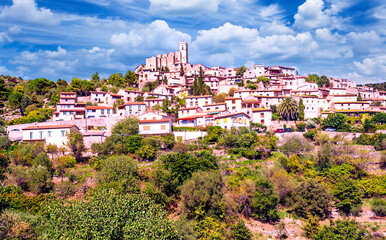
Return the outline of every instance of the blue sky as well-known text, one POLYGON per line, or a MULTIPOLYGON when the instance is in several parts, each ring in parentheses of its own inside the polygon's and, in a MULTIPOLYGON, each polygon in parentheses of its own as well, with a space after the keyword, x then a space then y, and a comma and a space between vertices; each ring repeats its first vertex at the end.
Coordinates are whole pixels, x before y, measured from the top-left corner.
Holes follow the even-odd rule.
POLYGON ((44 77, 54 80, 61 78, 70 81, 73 77, 88 78, 97 70, 103 78, 117 72, 125 73, 129 69, 133 70, 138 64, 145 63, 146 58, 159 53, 174 51, 178 50, 178 41, 185 40, 189 43, 189 63, 201 63, 209 67, 214 66, 237 67, 243 65, 250 67, 252 64, 279 65, 296 67, 301 74, 315 73, 335 77, 342 77, 361 83, 386 81, 386 3, 382 0, 279 0, 275 1, 263 0, 114 0, 68 0, 64 1, 42 0, 0 0, 0 74, 20 76, 26 79, 44 77))

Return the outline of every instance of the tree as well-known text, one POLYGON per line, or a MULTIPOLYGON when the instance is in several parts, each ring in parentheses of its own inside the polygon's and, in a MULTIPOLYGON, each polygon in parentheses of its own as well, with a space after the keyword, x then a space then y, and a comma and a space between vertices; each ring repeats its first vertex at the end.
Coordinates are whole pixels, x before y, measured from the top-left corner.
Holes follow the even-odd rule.
POLYGON ((304 120, 305 115, 304 114, 305 105, 303 104, 303 100, 304 99, 300 98, 299 103, 298 109, 299 109, 298 119, 300 120, 304 120))
POLYGON ((290 97, 286 97, 279 105, 277 109, 277 110, 279 114, 282 118, 288 120, 286 121, 292 120, 296 120, 298 115, 298 111, 299 107, 297 103, 294 99, 290 97))
POLYGON ((235 96, 234 95, 234 92, 238 90, 237 89, 232 87, 229 91, 228 95, 231 97, 235 96))
POLYGON ((236 72, 236 75, 239 76, 243 76, 243 74, 249 69, 247 67, 243 66, 242 66, 238 68, 236 72))
POLYGON ((215 216, 221 219, 224 217, 225 211, 225 202, 223 192, 224 190, 222 177, 219 172, 208 172, 201 171, 193 173, 191 178, 181 187, 181 197, 183 201, 184 212, 186 213, 188 218, 202 219, 206 216, 215 216))
POLYGON ((313 238, 313 240, 338 239, 347 240, 368 240, 373 239, 371 235, 362 225, 358 223, 354 220, 345 219, 345 220, 330 221, 330 226, 325 225, 313 238))
POLYGON ((73 153, 76 160, 79 161, 81 160, 83 151, 87 150, 86 149, 84 145, 83 139, 83 135, 79 131, 75 131, 71 130, 70 133, 67 134, 67 138, 68 140, 67 145, 71 150, 73 153))
POLYGON ((194 77, 194 80, 192 92, 194 96, 199 95, 199 89, 196 74, 194 77))
POLYGON ((184 76, 185 73, 184 72, 183 64, 180 64, 180 76, 184 76))
POLYGON ((6 178, 6 174, 8 170, 9 160, 6 154, 4 153, 0 153, 0 183, 2 183, 6 178))
POLYGON ((329 169, 333 164, 333 153, 331 145, 327 143, 328 144, 323 144, 319 150, 318 151, 318 158, 317 167, 320 171, 324 171, 329 169))
POLYGON ((250 230, 245 226, 245 222, 241 219, 239 219, 237 223, 233 225, 232 224, 231 230, 233 238, 233 239, 238 240, 248 240, 252 239, 252 234, 250 230))
POLYGON ((202 95, 204 94, 204 91, 205 85, 203 81, 203 74, 202 67, 200 67, 199 77, 198 80, 198 84, 199 94, 202 95))
POLYGON ((377 112, 372 118, 372 122, 381 124, 386 124, 386 113, 381 112, 377 112))
MULTIPOLYGON (((362 202, 361 198, 363 195, 360 189, 356 183, 351 179, 347 177, 343 177, 345 178, 340 179, 332 193, 333 193, 334 196, 336 201, 335 206, 343 213, 347 215, 354 212, 353 211, 353 210, 357 211, 357 209, 361 206, 362 202)), ((358 212, 353 213, 357 215, 358 212)))
POLYGON ((318 83, 320 79, 320 77, 316 74, 310 74, 312 75, 308 75, 305 80, 307 81, 305 82, 313 82, 318 83))
POLYGON ((15 92, 11 93, 8 100, 11 107, 11 108, 15 109, 19 109, 21 105, 21 101, 23 97, 23 94, 19 92, 15 92))
POLYGON ((325 187, 314 179, 309 179, 309 180, 301 182, 299 186, 296 190, 293 199, 293 212, 300 217, 306 218, 309 214, 320 217, 322 220, 330 216, 332 207, 331 204, 332 196, 325 187))
POLYGON ((279 201, 278 196, 274 193, 273 188, 273 184, 266 179, 259 179, 256 183, 256 188, 252 202, 251 207, 253 216, 264 221, 276 221, 278 218, 277 205, 279 201))
POLYGON ((141 95, 139 95, 135 98, 135 102, 143 102, 144 101, 144 97, 141 95))
POLYGON ((95 72, 92 76, 92 81, 95 83, 99 83, 100 79, 97 71, 96 74, 95 72))
POLYGON ((135 72, 128 70, 126 74, 125 75, 125 79, 127 83, 131 86, 136 85, 138 82, 138 75, 135 74, 135 72))
POLYGON ((362 98, 360 92, 359 92, 357 97, 357 101, 362 101, 362 98))
POLYGON ((318 87, 324 87, 322 86, 328 87, 330 86, 330 82, 328 78, 327 77, 323 75, 324 76, 321 76, 318 82, 317 81, 318 87))
POLYGON ((112 130, 112 135, 127 135, 125 136, 132 135, 136 135, 138 134, 139 126, 139 122, 138 118, 131 116, 128 117, 118 122, 114 126, 112 130))
POLYGON ((114 190, 96 192, 90 200, 84 201, 74 201, 67 203, 60 203, 54 202, 48 205, 43 215, 45 224, 47 224, 45 235, 48 239, 179 239, 179 235, 172 221, 168 219, 162 208, 155 204, 148 198, 142 195, 130 194, 120 194, 113 191, 114 190))
POLYGON ((345 115, 341 113, 331 113, 333 114, 329 114, 325 119, 323 119, 322 123, 325 129, 326 128, 332 128, 341 129, 344 124, 345 124, 347 119, 345 115))
POLYGON ((219 94, 214 96, 213 99, 215 103, 224 103, 227 96, 227 94, 225 93, 221 93, 219 94))
POLYGON ((25 95, 24 94, 21 100, 20 108, 20 112, 23 116, 25 115, 25 111, 27 107, 31 104, 31 100, 30 100, 29 96, 25 95))
POLYGON ((318 233, 320 226, 319 222, 319 218, 311 215, 308 215, 307 219, 304 222, 302 230, 303 230, 304 234, 307 238, 312 238, 318 233))

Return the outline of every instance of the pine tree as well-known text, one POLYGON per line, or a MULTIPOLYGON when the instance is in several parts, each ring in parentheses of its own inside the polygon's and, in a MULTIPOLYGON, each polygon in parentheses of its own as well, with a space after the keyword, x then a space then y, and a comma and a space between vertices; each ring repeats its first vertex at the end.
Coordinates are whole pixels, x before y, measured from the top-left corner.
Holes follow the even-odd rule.
POLYGON ((93 74, 92 79, 92 80, 94 83, 98 83, 100 80, 98 73, 99 72, 97 72, 93 74))

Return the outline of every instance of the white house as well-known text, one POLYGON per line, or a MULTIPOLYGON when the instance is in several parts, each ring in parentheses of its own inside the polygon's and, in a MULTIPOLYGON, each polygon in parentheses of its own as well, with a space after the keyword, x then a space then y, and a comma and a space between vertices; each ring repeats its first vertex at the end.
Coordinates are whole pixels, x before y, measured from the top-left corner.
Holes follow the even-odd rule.
POLYGON ((242 107, 241 102, 242 104, 242 98, 240 97, 235 97, 231 98, 226 98, 225 101, 227 108, 228 111, 233 113, 240 112, 242 107))
POLYGON ((206 112, 223 111, 227 110, 226 105, 225 103, 215 103, 213 104, 208 104, 203 106, 202 109, 206 112))
POLYGON ((124 104, 126 105, 119 106, 118 109, 118 115, 120 116, 136 115, 136 116, 144 114, 146 111, 146 103, 144 102, 128 102, 124 104))
POLYGON ((95 103, 105 103, 107 94, 108 94, 107 92, 99 91, 92 91, 91 94, 91 101, 95 103))
POLYGON ((163 119, 139 120, 139 134, 144 135, 163 135, 168 134, 172 132, 172 119, 163 119))
POLYGON ((233 127, 237 127, 235 128, 242 127, 249 127, 250 125, 250 116, 245 113, 241 112, 240 113, 236 113, 218 116, 217 116, 213 119, 215 119, 214 125, 216 126, 220 126, 222 128, 229 129, 233 127))
POLYGON ((212 104, 213 102, 213 96, 209 95, 205 95, 203 96, 189 96, 185 98, 186 102, 186 107, 194 107, 198 106, 202 108, 205 105, 212 104))
POLYGON ((26 142, 42 142, 46 144, 53 144, 59 146, 57 147, 63 146, 67 143, 67 139, 66 135, 71 131, 79 131, 79 128, 75 125, 49 125, 45 126, 30 126, 22 129, 23 141, 26 142))
POLYGON ((182 117, 196 115, 198 113, 202 112, 202 109, 199 107, 193 107, 189 108, 182 108, 178 110, 178 117, 182 117))
POLYGON ((256 108, 252 109, 252 122, 257 123, 263 124, 264 125, 269 126, 271 125, 272 117, 272 111, 271 109, 259 108, 256 108))
POLYGON ((102 106, 87 106, 86 109, 86 114, 87 118, 101 118, 110 117, 114 115, 114 107, 102 106))
POLYGON ((61 108, 53 113, 53 120, 54 122, 59 121, 70 121, 78 119, 84 119, 85 117, 85 109, 83 108, 61 108))

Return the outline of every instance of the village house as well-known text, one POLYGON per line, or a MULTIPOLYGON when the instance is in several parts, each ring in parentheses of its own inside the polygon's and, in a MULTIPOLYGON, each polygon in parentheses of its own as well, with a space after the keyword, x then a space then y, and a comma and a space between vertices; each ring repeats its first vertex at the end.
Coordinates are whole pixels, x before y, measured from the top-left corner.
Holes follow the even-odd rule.
POLYGON ((59 147, 66 145, 67 141, 67 134, 71 131, 79 131, 79 128, 75 125, 49 125, 45 126, 30 126, 22 129, 23 142, 42 142, 46 144, 51 144, 56 145, 59 147))
POLYGON ((159 136, 167 134, 172 133, 173 118, 170 117, 166 115, 149 112, 138 116, 139 122, 139 134, 142 135, 152 135, 159 136))
POLYGON ((253 108, 251 112, 252 112, 251 117, 251 121, 255 123, 259 123, 264 125, 269 126, 271 125, 272 117, 272 111, 271 109, 259 108, 253 108))
POLYGON ((232 113, 240 112, 242 107, 242 98, 240 97, 234 97, 230 98, 226 98, 225 101, 227 108, 228 111, 232 113))
POLYGON ((213 96, 209 95, 205 95, 203 96, 189 96, 185 98, 186 102, 186 107, 194 107, 198 106, 202 108, 205 105, 212 104, 213 102, 213 96))
POLYGON ((241 127, 249 127, 250 125, 250 116, 245 113, 241 112, 239 113, 235 113, 223 115, 221 115, 214 117, 214 124, 215 126, 219 126, 222 128, 226 129, 230 129, 234 127, 236 128, 241 127))
POLYGON ((147 109, 146 103, 144 102, 128 102, 123 105, 118 107, 118 109, 117 114, 120 116, 127 116, 134 115, 136 116, 141 115, 145 113, 147 109))

